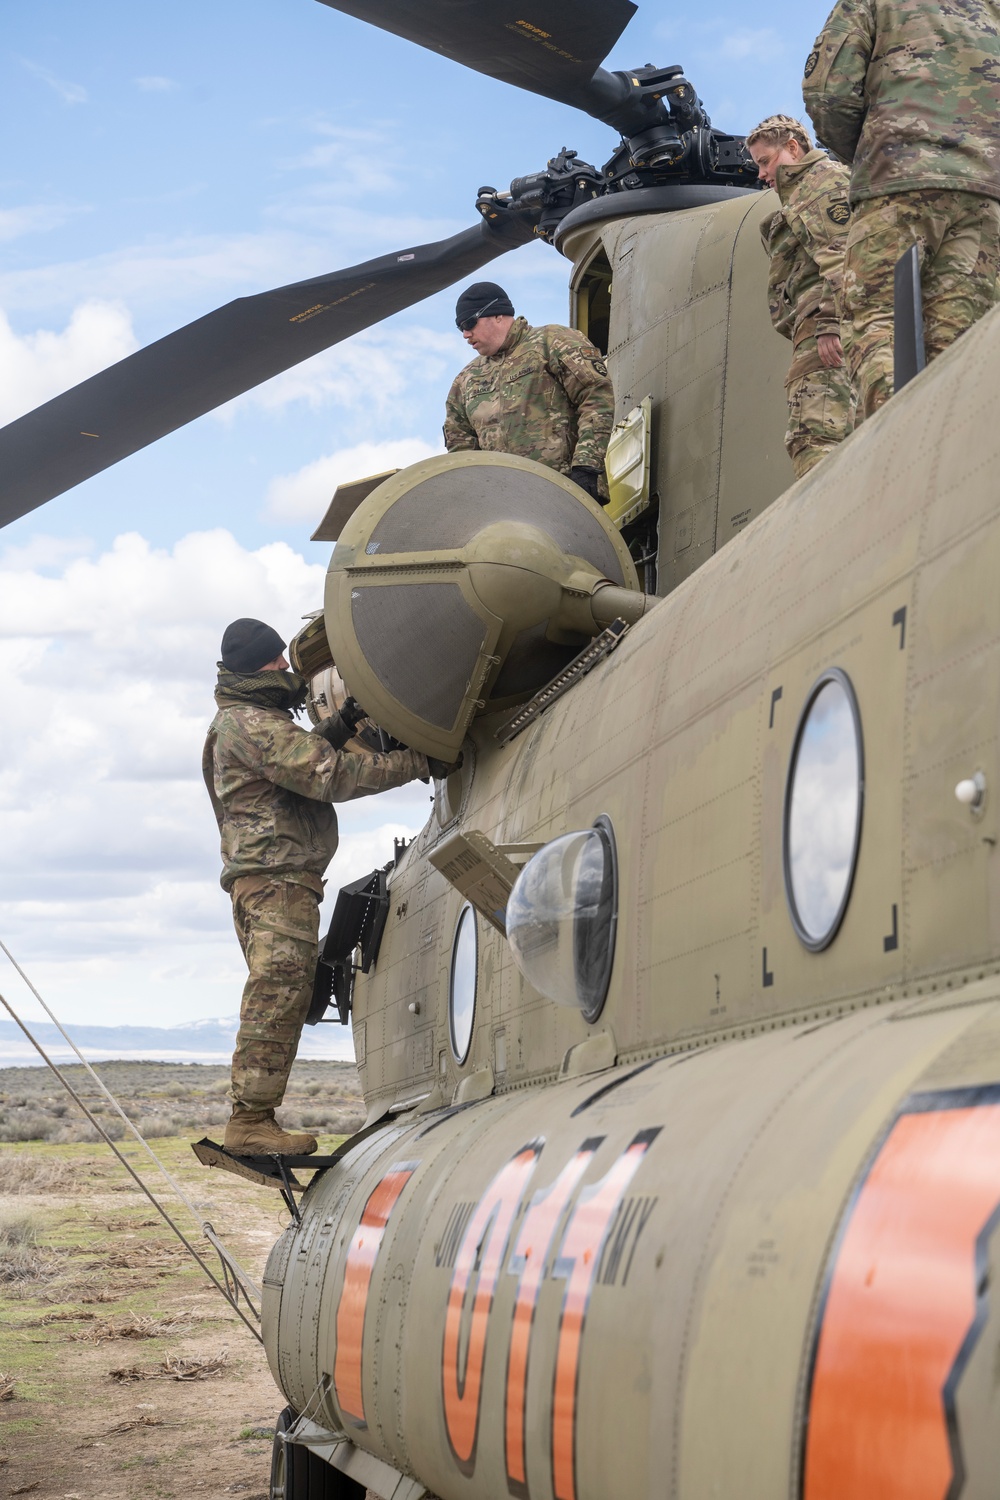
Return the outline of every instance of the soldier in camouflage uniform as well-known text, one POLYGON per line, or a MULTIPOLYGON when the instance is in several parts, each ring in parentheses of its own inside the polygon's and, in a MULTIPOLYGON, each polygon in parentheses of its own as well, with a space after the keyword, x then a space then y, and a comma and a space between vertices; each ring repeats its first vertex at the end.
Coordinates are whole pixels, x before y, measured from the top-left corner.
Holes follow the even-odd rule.
POLYGON ((523 317, 516 318, 508 295, 497 284, 486 282, 471 285, 457 300, 456 323, 478 356, 458 374, 448 395, 443 433, 447 451, 470 450, 498 451, 530 458, 569 476, 599 503, 606 504, 605 455, 614 420, 614 392, 600 352, 578 331, 558 325, 531 328, 523 317))
POLYGON ((337 818, 331 804, 398 786, 429 774, 426 757, 410 749, 362 755, 341 750, 362 711, 350 699, 336 719, 324 721, 322 733, 304 731, 293 722, 292 713, 305 699, 304 679, 287 670, 283 641, 270 626, 244 618, 226 628, 215 696, 219 708, 209 730, 203 758, 204 775, 222 836, 223 886, 231 895, 236 929, 249 970, 232 1070, 233 1113, 225 1133, 224 1147, 235 1154, 314 1152, 317 1144, 310 1134, 282 1131, 273 1116, 281 1102, 311 997, 318 954, 318 912, 324 873, 338 846, 337 818))
POLYGON ((761 225, 762 240, 770 259, 768 294, 772 323, 793 344, 792 363, 785 383, 789 412, 785 443, 796 478, 801 477, 850 432, 853 425, 851 389, 841 347, 838 307, 849 206, 847 201, 848 171, 813 146, 803 124, 782 114, 763 120, 747 137, 747 146, 757 165, 763 182, 776 190, 782 207, 761 225))
POLYGON ((807 108, 822 142, 851 166, 851 219, 845 258, 842 329, 847 359, 859 401, 859 418, 870 415, 893 394, 893 266, 913 243, 920 245, 926 355, 932 360, 992 306, 1000 259, 1000 13, 994 0, 962 0, 961 4, 929 0, 839 0, 806 62, 803 90, 807 108))

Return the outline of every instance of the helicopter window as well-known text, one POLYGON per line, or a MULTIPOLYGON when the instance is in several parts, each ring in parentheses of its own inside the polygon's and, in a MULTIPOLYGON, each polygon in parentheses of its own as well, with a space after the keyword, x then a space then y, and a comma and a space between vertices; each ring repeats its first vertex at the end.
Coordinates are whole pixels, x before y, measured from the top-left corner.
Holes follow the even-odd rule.
POLYGON ((477 991, 478 965, 478 939, 474 909, 467 903, 460 913, 454 939, 450 978, 449 1003, 449 1021, 452 1050, 459 1063, 464 1063, 468 1055, 472 1037, 477 991))
POLYGON ((610 339, 610 325, 612 270, 605 251, 601 249, 591 260, 584 273, 576 292, 576 326, 603 354, 607 355, 610 339))
POLYGON ((514 885, 507 906, 507 937, 521 973, 536 990, 555 1002, 579 1009, 588 1023, 597 1020, 605 1002, 613 964, 617 918, 617 860, 612 824, 603 815, 591 829, 570 833, 548 843, 528 861, 514 885))
POLYGON ((821 676, 811 691, 797 729, 786 789, 784 819, 784 868, 786 892, 793 924, 802 942, 814 952, 825 948, 835 937, 847 908, 859 850, 863 801, 863 749, 859 709, 851 683, 844 672, 834 668, 821 676))

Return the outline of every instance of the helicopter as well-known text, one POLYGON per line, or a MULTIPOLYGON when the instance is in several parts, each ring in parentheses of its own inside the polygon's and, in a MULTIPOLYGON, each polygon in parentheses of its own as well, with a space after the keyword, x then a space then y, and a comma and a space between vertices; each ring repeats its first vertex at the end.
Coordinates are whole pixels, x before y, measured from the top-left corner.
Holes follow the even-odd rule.
MULTIPOLYGON (((271 1467, 272 1500, 315 1497, 672 1497, 993 1496, 999 1455, 996 1277, 1000 1265, 1000 914, 996 863, 1000 510, 994 484, 1000 325, 992 313, 794 486, 780 442, 785 347, 767 324, 758 224, 774 202, 754 188, 737 138, 714 139, 672 69, 600 77, 609 32, 569 45, 631 6, 509 7, 380 2, 340 7, 472 66, 608 117, 628 145, 590 178, 564 153, 531 186, 479 193, 480 226, 429 275, 469 274, 503 238, 542 230, 571 261, 571 316, 606 351, 618 401, 607 510, 558 473, 509 454, 456 453, 338 490, 316 534, 335 543, 322 609, 291 644, 319 717, 349 688, 381 732, 461 767, 437 783, 428 824, 384 866, 342 893, 322 955, 329 998, 352 1027, 368 1118, 310 1184, 266 1266, 262 1323, 268 1360, 284 1400, 271 1467)), ((171 403, 116 404, 122 374, 68 393, 0 442, 23 466, 5 504, 25 507, 96 460, 71 431, 97 391, 114 453, 180 413, 171 403), (30 446, 44 430, 50 469, 30 446)), ((295 329, 360 317, 363 297, 404 297, 435 256, 414 254, 339 282, 266 294, 295 329)))

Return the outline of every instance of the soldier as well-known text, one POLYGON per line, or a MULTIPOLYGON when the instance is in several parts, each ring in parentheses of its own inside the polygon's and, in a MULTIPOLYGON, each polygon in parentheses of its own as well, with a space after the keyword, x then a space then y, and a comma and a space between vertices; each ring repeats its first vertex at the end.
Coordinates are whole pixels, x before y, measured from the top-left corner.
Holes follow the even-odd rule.
POLYGON ((1000 51, 1000 14, 993 0, 962 0, 962 4, 941 4, 939 0, 838 0, 806 63, 803 93, 820 140, 851 166, 850 200, 852 212, 845 257, 842 330, 848 364, 859 402, 858 420, 871 414, 893 394, 893 266, 914 242, 920 246, 926 356, 932 360, 992 305, 1000 258, 1000 51))
POLYGON ((796 478, 800 478, 851 431, 853 398, 841 347, 837 300, 840 290, 846 231, 851 212, 847 203, 848 170, 814 148, 804 125, 787 115, 774 115, 761 122, 747 137, 747 146, 766 185, 776 190, 782 207, 760 229, 770 260, 768 297, 774 327, 793 343, 792 363, 785 383, 789 412, 785 443, 796 478))
POLYGON ((470 450, 499 451, 531 458, 569 476, 600 504, 608 503, 604 466, 605 455, 614 420, 614 394, 604 361, 598 350, 578 331, 555 324, 532 329, 523 317, 515 318, 513 305, 505 291, 495 283, 479 282, 462 292, 456 306, 456 324, 478 355, 455 378, 447 399, 444 439, 447 451, 470 450))
POLYGON ((337 819, 331 804, 427 777, 429 767, 424 755, 408 749, 366 756, 341 750, 363 712, 352 700, 318 732, 306 732, 292 722, 292 713, 305 701, 306 683, 288 668, 283 641, 274 629, 255 619, 239 619, 224 631, 216 697, 218 708, 205 744, 202 769, 222 836, 222 884, 232 897, 234 921, 248 969, 232 1071, 232 1116, 225 1130, 224 1147, 235 1154, 313 1153, 318 1143, 310 1134, 283 1131, 275 1121, 310 1002, 318 954, 318 909, 323 890, 322 876, 338 845, 337 819))

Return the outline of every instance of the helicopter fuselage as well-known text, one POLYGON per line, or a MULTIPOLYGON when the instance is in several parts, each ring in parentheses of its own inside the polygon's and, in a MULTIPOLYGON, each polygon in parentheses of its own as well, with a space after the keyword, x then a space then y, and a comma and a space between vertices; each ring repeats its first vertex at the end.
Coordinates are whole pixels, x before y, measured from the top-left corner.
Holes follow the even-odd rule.
POLYGON ((292 1404, 318 1426, 308 1439, 342 1468, 372 1459, 366 1482, 387 1496, 398 1479, 441 1496, 683 1496, 859 1493, 988 1496, 999 1456, 994 1365, 1000 1330, 988 1290, 1000 1249, 1000 902, 994 786, 1000 701, 1000 514, 993 477, 1000 437, 989 408, 1000 367, 1000 324, 993 315, 633 627, 610 657, 506 744, 479 718, 462 774, 438 785, 435 813, 390 876, 390 913, 375 969, 357 981, 353 1029, 372 1131, 306 1194, 302 1224, 279 1241, 267 1270, 265 1329, 273 1373, 292 1404), (477 917, 475 1010, 465 1057, 453 1045, 453 950, 465 901, 428 857, 455 828, 479 831, 501 847, 541 846, 605 817, 618 854, 617 935, 608 999, 595 1022, 531 988, 502 933, 477 917), (797 794, 792 773, 820 688, 843 683, 855 706, 857 836, 832 934, 811 933, 789 835, 797 794))

